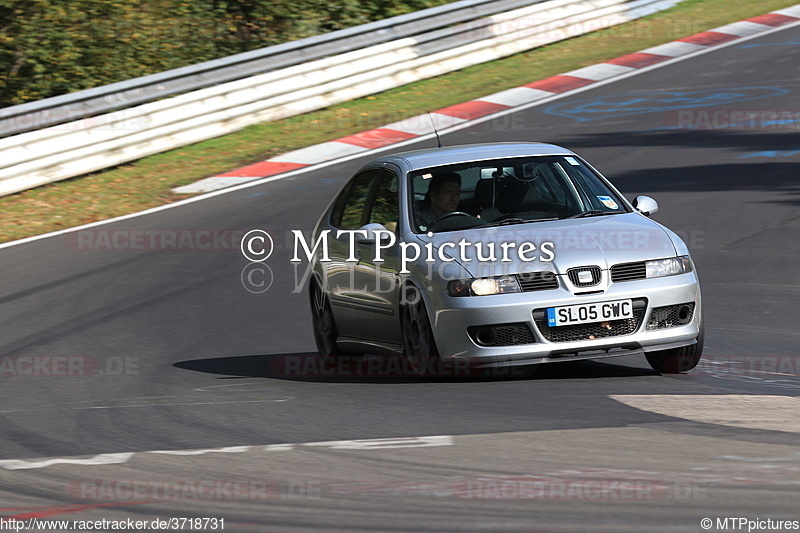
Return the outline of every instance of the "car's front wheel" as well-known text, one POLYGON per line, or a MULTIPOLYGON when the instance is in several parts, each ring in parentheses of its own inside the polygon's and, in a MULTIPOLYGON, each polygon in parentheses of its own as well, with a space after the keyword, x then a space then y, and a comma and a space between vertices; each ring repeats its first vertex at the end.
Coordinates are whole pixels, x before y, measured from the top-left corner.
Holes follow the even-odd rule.
POLYGON ((405 289, 405 301, 401 313, 401 324, 406 358, 414 374, 418 376, 427 376, 434 373, 434 366, 439 360, 439 353, 435 341, 432 328, 422 296, 416 287, 410 286, 405 289))
POLYGON ((311 285, 310 296, 313 321, 314 335, 318 351, 323 359, 329 359, 342 353, 335 343, 338 336, 338 332, 327 293, 314 281, 311 285))
POLYGON ((646 353, 646 358, 653 370, 660 373, 675 374, 691 370, 696 367, 702 356, 704 341, 704 328, 702 324, 695 344, 678 348, 646 353))

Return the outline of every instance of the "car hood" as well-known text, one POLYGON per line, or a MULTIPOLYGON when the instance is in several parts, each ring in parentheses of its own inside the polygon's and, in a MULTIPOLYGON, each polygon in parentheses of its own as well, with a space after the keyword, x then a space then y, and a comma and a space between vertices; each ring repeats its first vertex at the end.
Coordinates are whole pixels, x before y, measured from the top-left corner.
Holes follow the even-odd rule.
POLYGON ((676 256, 676 249, 667 232, 657 223, 637 213, 629 213, 580 219, 537 222, 497 227, 438 233, 431 236, 419 235, 420 240, 431 243, 443 255, 452 258, 459 263, 474 277, 483 277, 521 272, 552 271, 558 274, 565 274, 569 268, 595 265, 605 270, 616 264, 672 257, 676 256), (518 251, 524 243, 532 243, 537 247, 525 255, 536 259, 527 262, 520 258, 518 251), (507 262, 504 257, 500 243, 511 243, 508 247, 507 262), (490 243, 494 243, 494 260, 489 259, 491 248, 490 243), (458 246, 463 239, 468 245, 458 246))

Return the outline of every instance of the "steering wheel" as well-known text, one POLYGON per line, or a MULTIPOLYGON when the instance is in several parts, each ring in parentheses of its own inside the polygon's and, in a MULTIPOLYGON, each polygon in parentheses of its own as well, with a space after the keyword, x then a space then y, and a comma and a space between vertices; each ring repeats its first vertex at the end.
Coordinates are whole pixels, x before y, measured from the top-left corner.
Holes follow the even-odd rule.
POLYGON ((458 216, 464 216, 473 217, 470 214, 462 211, 456 211, 452 212, 446 213, 437 217, 430 223, 429 228, 430 229, 436 226, 440 222, 453 217, 458 216))
POLYGON ((540 211, 525 211, 518 214, 514 214, 514 213, 502 215, 496 218, 493 222, 499 222, 512 219, 529 221, 533 221, 540 220, 543 218, 559 217, 557 214, 549 211, 540 211), (530 215, 534 214, 539 215, 545 215, 535 218, 526 218, 524 219, 519 216, 519 214, 530 215))
POLYGON ((524 220, 517 215, 512 213, 508 214, 502 215, 494 219, 492 222, 499 222, 512 219, 517 220, 524 220))

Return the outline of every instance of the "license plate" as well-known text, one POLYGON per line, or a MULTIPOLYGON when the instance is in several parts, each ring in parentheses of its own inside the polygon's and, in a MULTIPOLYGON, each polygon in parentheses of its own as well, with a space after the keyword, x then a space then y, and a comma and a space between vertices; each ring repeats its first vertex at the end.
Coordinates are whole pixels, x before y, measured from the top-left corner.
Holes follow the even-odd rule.
POLYGON ((631 318, 634 316, 633 311, 632 300, 624 300, 548 308, 547 313, 549 327, 608 321, 631 318))

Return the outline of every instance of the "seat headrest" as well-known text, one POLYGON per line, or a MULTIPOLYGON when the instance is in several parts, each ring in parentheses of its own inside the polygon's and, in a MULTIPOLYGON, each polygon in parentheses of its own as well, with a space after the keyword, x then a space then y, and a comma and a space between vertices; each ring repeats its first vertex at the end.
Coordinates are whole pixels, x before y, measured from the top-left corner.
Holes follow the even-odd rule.
POLYGON ((494 198, 494 193, 496 186, 494 179, 482 179, 477 182, 475 192, 475 199, 479 207, 484 208, 492 205, 494 198))
POLYGON ((522 203, 523 195, 524 191, 516 184, 509 184, 502 189, 497 195, 496 206, 502 213, 508 214, 517 212, 522 203))

